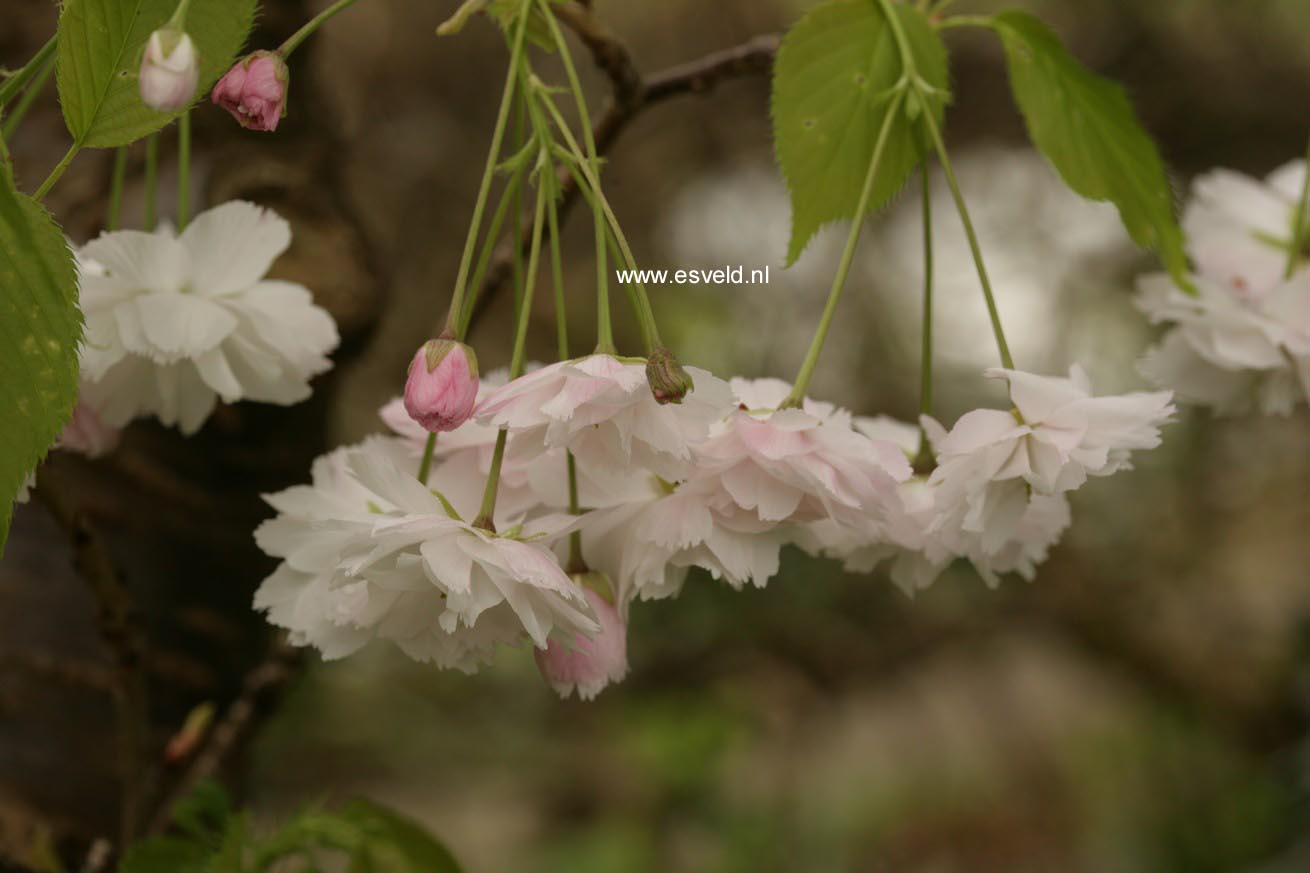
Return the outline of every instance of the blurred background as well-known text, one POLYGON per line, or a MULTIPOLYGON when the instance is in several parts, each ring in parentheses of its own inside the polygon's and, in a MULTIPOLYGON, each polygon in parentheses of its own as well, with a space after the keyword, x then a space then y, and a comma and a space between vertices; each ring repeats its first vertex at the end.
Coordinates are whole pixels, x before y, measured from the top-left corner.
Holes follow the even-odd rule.
MULTIPOLYGON (((308 803, 365 794, 427 824, 472 871, 1310 871, 1310 416, 1304 406, 1289 418, 1220 419, 1188 409, 1133 472, 1090 483, 1073 496, 1074 525, 1035 580, 988 590, 968 566, 955 568, 912 602, 880 575, 852 576, 793 552, 767 589, 737 592, 695 576, 679 599, 633 609, 628 680, 589 704, 556 699, 524 650, 473 677, 435 672, 383 647, 331 665, 309 656, 259 709, 259 728, 226 774, 262 821, 275 822, 308 803)), ((335 371, 303 409, 224 409, 192 443, 150 424, 135 425, 117 456, 99 463, 54 457, 47 474, 88 506, 131 593, 151 695, 146 747, 158 751, 198 702, 227 706, 265 654, 269 634, 247 604, 269 564, 248 539, 267 509, 253 495, 305 480, 314 454, 380 429, 374 411, 400 390, 408 360, 444 314, 495 112, 505 55, 494 26, 480 18, 453 40, 432 35, 454 0, 366 0, 326 27, 297 59, 290 114, 276 136, 246 133, 208 104, 195 113, 198 172, 210 204, 242 195, 291 217, 297 241, 277 270, 312 287, 347 337, 335 371)), ((770 285, 653 287, 661 329, 682 360, 726 374, 793 376, 818 318, 843 237, 826 231, 784 272, 789 202, 771 154, 767 76, 750 76, 648 108, 610 149, 605 187, 644 267, 771 266, 770 285)), ((946 131, 984 244, 1007 333, 1021 368, 1058 373, 1079 360, 1105 392, 1141 388, 1133 363, 1153 335, 1131 304, 1133 277, 1157 267, 1128 241, 1111 207, 1080 201, 1028 147, 995 43, 987 34, 950 32, 955 100, 946 131)), ((1310 10, 1304 0, 1033 0, 1022 5, 1049 21, 1087 65, 1123 82, 1174 172, 1180 198, 1193 175, 1221 165, 1261 176, 1303 153, 1310 128, 1310 10)), ((22 509, 0 571, 0 850, 38 867, 116 829, 121 765, 112 753, 115 654, 98 639, 96 602, 74 576, 67 539, 38 505, 22 509)), ((920 194, 914 184, 869 227, 811 393, 862 413, 914 418, 918 393, 920 194)), ((796 0, 595 0, 594 9, 648 74, 786 27, 813 4, 796 0)), ((995 357, 971 261, 941 178, 934 178, 939 416, 948 424, 969 407, 1002 401, 979 374, 995 357)), ((49 201, 76 243, 100 231, 112 155, 83 155, 49 201)), ((574 216, 564 238, 575 350, 589 348, 594 325, 589 223, 574 216)), ((56 103, 48 94, 11 145, 21 179, 38 181, 67 147, 56 103)), ((56 12, 49 0, 5 0, 0 60, 19 65, 52 33, 56 12)), ((508 362, 511 300, 501 293, 472 335, 485 371, 508 362)), ((272 46, 323 4, 267 0, 253 47, 272 46)), ((530 350, 545 360, 554 352, 550 295, 541 295, 530 350)), ((609 83, 576 48, 593 107, 603 106, 609 83)), ((128 224, 142 216, 139 148, 126 196, 128 224)), ((179 778, 166 763, 149 765, 154 796, 179 778)), ((617 295, 623 346, 636 351, 637 331, 617 295)), ((1001 2, 961 0, 952 11, 986 13, 1001 2)), ((165 136, 164 202, 175 170, 165 136)))

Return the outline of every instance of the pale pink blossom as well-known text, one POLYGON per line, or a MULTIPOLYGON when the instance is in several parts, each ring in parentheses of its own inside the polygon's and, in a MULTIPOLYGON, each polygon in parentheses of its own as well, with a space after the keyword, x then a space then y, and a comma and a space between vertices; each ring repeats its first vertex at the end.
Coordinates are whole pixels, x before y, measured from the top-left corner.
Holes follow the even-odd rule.
POLYGON ((337 450, 314 461, 312 484, 293 487, 265 498, 279 514, 256 530, 256 541, 265 552, 283 561, 256 593, 255 604, 274 624, 290 631, 292 644, 315 646, 328 659, 348 656, 373 640, 387 640, 416 660, 470 672, 491 659, 498 645, 514 646, 527 642, 544 649, 553 634, 596 634, 601 630, 581 589, 563 572, 549 546, 576 522, 568 516, 551 516, 496 535, 453 515, 435 492, 418 481, 414 463, 394 438, 375 437, 358 446, 337 450))
MULTIPOLYGON (((590 636, 576 632, 570 641, 556 636, 551 638, 546 647, 534 649, 535 659, 542 676, 563 699, 576 691, 581 700, 591 700, 609 684, 621 681, 628 673, 626 623, 615 604, 587 584, 586 576, 574 576, 575 581, 582 583, 584 595, 601 628, 590 636)), ((608 587, 608 581, 601 577, 600 583, 608 587)))
MULTIPOLYGON (((952 560, 959 556, 934 528, 936 516, 935 485, 930 484, 926 475, 916 475, 897 483, 895 496, 884 499, 879 517, 869 514, 862 524, 840 524, 829 518, 806 525, 796 543, 809 552, 841 560, 846 570, 855 573, 871 573, 880 565, 887 563, 891 581, 909 597, 930 586, 952 560)), ((919 454, 920 428, 886 416, 853 418, 854 427, 869 438, 890 443, 898 447, 908 460, 919 454)))
POLYGON ((1182 292, 1163 274, 1140 278, 1136 303, 1152 322, 1171 325, 1163 340, 1144 355, 1138 368, 1152 383, 1175 390, 1183 400, 1210 406, 1220 413, 1239 413, 1255 407, 1267 414, 1287 414, 1310 395, 1310 271, 1302 270, 1287 280, 1262 289, 1260 295, 1235 293, 1232 288, 1206 276, 1194 276, 1195 296, 1182 292))
POLYGON ((479 385, 477 359, 472 349, 463 343, 445 339, 431 340, 418 350, 411 362, 404 394, 404 406, 410 417, 430 433, 453 431, 469 419, 478 397, 479 385))
POLYGON ((695 479, 673 485, 648 474, 636 474, 625 489, 622 502, 585 514, 580 521, 584 556, 588 565, 607 574, 616 584, 620 603, 668 598, 679 593, 690 568, 699 566, 713 577, 739 589, 750 583, 761 588, 779 571, 780 553, 794 533, 792 526, 760 521, 756 513, 739 509, 712 479, 695 479))
POLYGON ((708 439, 693 446, 694 467, 688 479, 674 484, 647 475, 644 493, 582 520, 584 554, 589 564, 608 573, 618 584, 622 600, 662 598, 677 593, 690 567, 700 567, 737 589, 747 584, 762 586, 778 571, 780 550, 789 542, 808 543, 804 526, 827 519, 844 534, 882 524, 896 499, 897 481, 910 477, 909 462, 894 444, 870 438, 852 429, 850 414, 826 404, 806 400, 802 409, 776 410, 791 388, 781 380, 733 380, 731 387, 739 402, 714 428, 708 439))
POLYGON ((994 582, 998 573, 1017 572, 1029 578, 1071 520, 1065 493, 1081 486, 1089 476, 1106 476, 1131 467, 1131 452, 1157 447, 1161 428, 1175 412, 1169 391, 1093 397, 1087 375, 1075 364, 1067 379, 1002 369, 986 370, 987 377, 1008 380, 1013 410, 978 409, 963 415, 949 432, 927 416, 921 421, 936 451, 938 465, 928 480, 934 489, 935 518, 930 530, 952 553, 970 559, 988 582, 994 582))
POLYGON ((680 403, 663 405, 656 401, 648 385, 644 360, 629 361, 602 353, 557 363, 519 377, 479 402, 475 415, 479 423, 492 428, 507 428, 512 435, 510 457, 530 460, 553 448, 573 451, 581 468, 623 475, 634 465, 650 470, 670 482, 685 478, 692 469, 692 446, 702 440, 733 404, 728 385, 707 372, 693 367, 685 368, 696 384, 680 403))
POLYGON ((216 84, 211 93, 212 101, 226 110, 245 128, 261 131, 274 131, 285 114, 289 75, 284 59, 276 52, 256 51, 237 62, 216 84))
POLYGON ((1105 476, 1129 467, 1130 452, 1159 446, 1161 426, 1169 422, 1175 410, 1170 391, 1093 397, 1090 382, 1082 368, 1074 364, 1068 378, 1043 376, 1016 370, 990 369, 984 372, 988 378, 1008 380, 1013 411, 980 409, 964 414, 950 431, 934 441, 941 457, 933 480, 968 490, 986 481, 1021 479, 1039 493, 1056 494, 1080 487, 1088 476, 1105 476))
POLYGON ((862 524, 864 516, 879 513, 886 499, 895 497, 896 483, 910 478, 911 468, 903 452, 890 441, 870 438, 853 429, 850 413, 828 404, 805 399, 801 408, 777 409, 791 389, 787 383, 774 379, 734 379, 730 382, 741 408, 733 410, 710 438, 696 447, 696 482, 711 480, 735 508, 752 515, 761 522, 773 524, 816 521, 828 517, 840 523, 862 524))
POLYGON ((1263 181, 1222 168, 1200 176, 1193 182, 1191 199, 1184 212, 1183 223, 1188 239, 1188 251, 1199 275, 1220 285, 1228 293, 1241 300, 1257 301, 1283 281, 1287 265, 1295 211, 1301 195, 1306 169, 1305 161, 1295 161, 1278 168, 1263 181))

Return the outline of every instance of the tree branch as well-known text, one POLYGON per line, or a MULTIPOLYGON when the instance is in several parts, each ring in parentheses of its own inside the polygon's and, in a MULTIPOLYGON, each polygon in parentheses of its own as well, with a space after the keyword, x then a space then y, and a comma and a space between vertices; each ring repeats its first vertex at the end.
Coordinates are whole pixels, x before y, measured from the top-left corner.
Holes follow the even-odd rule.
POLYGON ((139 812, 143 751, 148 725, 148 698, 144 671, 145 633, 140 626, 131 594, 120 578, 108 547, 84 509, 64 493, 46 472, 41 472, 35 491, 54 518, 71 535, 75 567, 89 585, 98 609, 97 622, 100 634, 114 660, 113 691, 117 712, 122 802, 120 821, 120 839, 126 841, 134 835, 139 812))
POLYGON ((239 753, 275 707, 276 702, 301 670, 303 658, 301 650, 291 645, 280 635, 262 662, 245 675, 240 693, 210 730, 204 743, 168 793, 165 800, 157 806, 146 830, 147 834, 159 834, 168 829, 173 807, 190 794, 200 782, 218 776, 234 756, 239 753))
POLYGON ((595 64, 610 79, 613 96, 617 103, 628 104, 640 102, 645 83, 636 67, 626 46, 612 31, 585 6, 578 2, 569 2, 553 7, 554 15, 575 33, 591 53, 595 64))

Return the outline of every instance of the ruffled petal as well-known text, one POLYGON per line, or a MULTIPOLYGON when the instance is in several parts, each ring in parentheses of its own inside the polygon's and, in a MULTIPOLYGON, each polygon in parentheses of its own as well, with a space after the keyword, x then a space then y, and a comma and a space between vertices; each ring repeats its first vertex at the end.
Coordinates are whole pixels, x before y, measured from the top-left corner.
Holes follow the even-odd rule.
POLYGON ((248 290, 266 276, 274 261, 291 245, 290 225, 274 212, 244 201, 230 201, 196 216, 180 237, 180 243, 190 255, 192 280, 196 292, 211 297, 220 297, 248 290))

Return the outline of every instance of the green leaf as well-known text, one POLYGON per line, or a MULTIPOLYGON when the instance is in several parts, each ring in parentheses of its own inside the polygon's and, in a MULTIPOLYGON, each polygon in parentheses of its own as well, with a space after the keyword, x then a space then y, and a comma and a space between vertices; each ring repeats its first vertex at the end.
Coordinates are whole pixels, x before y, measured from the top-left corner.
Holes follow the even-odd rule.
POLYGON ((1014 96, 1027 123, 1030 136, 1072 189, 1088 199, 1110 201, 1117 207, 1128 233, 1139 245, 1158 250, 1169 272, 1185 287, 1190 287, 1183 236, 1175 215, 1175 200, 1157 147, 1138 120, 1122 87, 1087 70, 1065 49, 1056 35, 1043 23, 1025 12, 1007 11, 990 19, 1004 46, 1014 96))
POLYGON ((211 853, 203 844, 176 837, 165 837, 152 838, 132 846, 125 855, 119 868, 119 873, 204 873, 211 853))
MULTIPOLYGON (((887 19, 873 0, 829 0, 801 19, 785 36, 774 68, 772 102, 775 151, 792 196, 792 230, 787 263, 794 263, 816 231, 829 222, 854 218, 875 142, 889 109, 890 91, 902 81, 903 63, 887 19)), ((905 110, 894 120, 870 201, 870 212, 880 209, 898 192, 921 157, 920 142, 928 142, 921 121, 905 110)), ((948 83, 947 60, 944 46, 922 13, 905 3, 895 6, 920 78, 942 95, 930 103, 937 119, 943 114, 948 83)))
POLYGON ((73 257, 61 229, 39 204, 18 192, 8 171, 0 166, 0 409, 5 410, 5 420, 0 432, 0 552, 4 547, 15 497, 29 473, 33 471, 70 418, 78 391, 79 364, 78 347, 82 333, 82 319, 77 300, 76 270, 73 257))
POLYGON ((218 843, 234 813, 227 792, 218 783, 211 780, 201 780, 189 795, 178 802, 171 811, 171 817, 178 830, 197 840, 209 839, 218 843))
POLYGON ((451 853, 418 824, 392 811, 364 799, 358 799, 350 803, 341 813, 342 818, 357 825, 365 837, 363 851, 355 857, 351 873, 456 873, 460 873, 460 867, 451 853))
POLYGON ((346 869, 351 873, 460 873, 460 867, 447 849, 416 823, 368 800, 354 800, 338 812, 313 807, 303 810, 272 833, 261 837, 252 829, 249 812, 234 812, 221 788, 212 784, 201 784, 190 797, 173 807, 173 819, 181 833, 176 836, 153 837, 133 846, 124 859, 122 873, 249 873, 277 870, 317 870, 318 866, 295 865, 295 859, 309 864, 309 859, 332 858, 338 862, 329 869, 346 869))
MULTIPOLYGON (((58 27, 57 74, 58 89, 66 124, 78 147, 113 147, 127 144, 161 129, 180 115, 156 112, 141 101, 138 83, 139 65, 150 33, 168 21, 177 6, 177 0, 65 0, 58 27)), ((191 0, 184 27, 197 46, 200 60, 199 96, 207 93, 232 63, 245 42, 253 22, 256 0, 191 0)))

